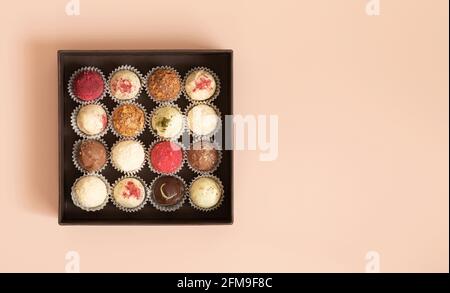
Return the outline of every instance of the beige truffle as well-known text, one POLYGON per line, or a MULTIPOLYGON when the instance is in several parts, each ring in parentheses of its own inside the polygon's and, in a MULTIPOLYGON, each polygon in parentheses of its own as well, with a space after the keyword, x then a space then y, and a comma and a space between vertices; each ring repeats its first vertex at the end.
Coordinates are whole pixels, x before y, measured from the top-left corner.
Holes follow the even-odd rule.
POLYGON ((128 70, 120 70, 116 72, 111 78, 109 86, 110 90, 112 96, 119 100, 129 100, 135 98, 139 92, 141 87, 141 82, 139 76, 135 72, 128 70))
POLYGON ((151 120, 152 129, 156 132, 157 135, 163 138, 173 138, 177 136, 182 132, 183 128, 183 116, 181 112, 177 108, 170 106, 166 106, 158 109, 153 113, 151 120))
POLYGON ((74 194, 75 198, 79 205, 85 208, 93 208, 101 206, 107 199, 108 194, 108 190, 106 185, 104 181, 98 177, 93 175, 89 175, 81 178, 77 181, 74 187, 74 194))
POLYGON ((215 131, 218 126, 219 120, 218 114, 216 113, 215 109, 210 106, 204 104, 200 104, 195 106, 189 110, 187 117, 188 121, 188 127, 194 134, 202 136, 211 134, 215 131))
POLYGON ((222 196, 222 190, 220 185, 215 179, 207 177, 200 177, 194 181, 191 185, 189 192, 192 203, 196 205, 197 207, 207 209, 215 207, 219 202, 222 196))
POLYGON ((89 104, 81 107, 77 115, 76 120, 77 125, 80 131, 89 136, 96 135, 100 134, 107 126, 107 114, 105 110, 102 106, 94 104, 89 104))
POLYGON ((130 177, 120 180, 115 186, 113 192, 113 196, 116 203, 121 206, 125 208, 135 208, 141 205, 145 198, 145 188, 141 181, 135 178, 130 177))
POLYGON ((212 74, 205 70, 197 70, 191 73, 190 73, 185 82, 185 90, 187 94, 192 100, 199 101, 203 101, 207 100, 213 96, 215 92, 216 88, 216 82, 212 74))
POLYGON ((111 159, 114 166, 121 171, 126 172, 133 172, 139 170, 143 164, 145 159, 145 151, 143 147, 139 142, 132 140, 123 140, 114 145, 111 151, 111 159))

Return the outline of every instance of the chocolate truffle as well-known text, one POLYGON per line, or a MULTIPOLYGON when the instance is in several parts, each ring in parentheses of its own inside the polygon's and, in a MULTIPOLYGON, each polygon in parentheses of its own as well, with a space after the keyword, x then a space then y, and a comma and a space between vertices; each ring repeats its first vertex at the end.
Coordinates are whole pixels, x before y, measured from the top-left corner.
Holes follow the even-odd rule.
POLYGON ((105 86, 103 76, 99 72, 92 70, 84 70, 78 73, 77 73, 73 80, 72 87, 73 94, 79 99, 83 101, 92 101, 97 99, 101 97, 104 91, 105 86))
POLYGON ((131 172, 138 171, 144 163, 145 159, 145 151, 143 147, 139 142, 132 140, 125 140, 121 141, 114 145, 111 151, 111 156, 112 164, 119 170, 123 172, 131 172))
POLYGON ((199 101, 204 101, 212 97, 216 90, 216 82, 212 74, 205 70, 196 70, 189 74, 190 75, 186 78, 185 85, 185 90, 187 94, 192 100, 199 101))
POLYGON ((100 206, 107 200, 108 194, 108 190, 106 185, 104 181, 97 176, 93 175, 87 175, 77 180, 73 188, 73 194, 75 202, 78 205, 85 208, 95 208, 100 206))
POLYGON ((157 109, 154 112, 151 119, 151 126, 158 136, 169 139, 169 138, 173 138, 177 136, 182 132, 183 128, 183 116, 181 112, 176 107, 170 106, 166 106, 157 109))
POLYGON ((76 120, 77 125, 80 131, 89 136, 101 134, 107 126, 107 114, 105 110, 102 106, 94 104, 90 104, 81 107, 77 115, 76 120))
POLYGON ((155 180, 152 186, 152 197, 155 203, 160 205, 167 206, 174 205, 180 202, 184 195, 185 191, 185 187, 183 181, 178 178, 171 176, 162 176, 155 180))
POLYGON ((183 162, 183 152, 181 148, 178 144, 168 141, 162 141, 154 145, 150 151, 150 163, 154 170, 161 173, 168 174, 173 173, 178 170, 181 166, 183 162))
POLYGON ((218 151, 213 144, 207 141, 200 141, 202 140, 195 142, 187 152, 187 158, 188 162, 192 168, 198 171, 203 172, 209 172, 213 170, 218 165, 219 155, 218 151))
POLYGON ((130 177, 120 180, 115 186, 113 192, 113 197, 115 202, 119 205, 125 208, 135 208, 139 206, 144 202, 145 196, 145 188, 143 184, 139 179, 130 177))
POLYGON ((95 172, 100 170, 106 164, 107 156, 107 152, 105 146, 100 142, 96 140, 85 140, 80 143, 78 148, 77 157, 78 163, 80 167, 89 172, 95 172))
POLYGON ((165 102, 173 100, 179 95, 181 88, 181 82, 179 77, 176 71, 172 69, 167 69, 163 68, 161 69, 156 69, 149 77, 147 86, 149 94, 153 97, 154 100, 162 102, 165 102))
POLYGON ((139 76, 134 72, 130 70, 119 70, 113 74, 110 80, 110 92, 112 96, 119 100, 129 100, 134 98, 138 95, 141 86, 141 82, 139 76))
POLYGON ((189 190, 189 195, 192 203, 196 206, 203 209, 209 209, 215 207, 219 202, 222 196, 222 190, 220 185, 216 179, 208 177, 199 177, 193 181, 189 190))
POLYGON ((190 109, 187 116, 188 124, 189 129, 195 134, 200 136, 212 134, 216 129, 220 120, 217 113, 216 113, 215 109, 208 105, 200 104, 195 106, 190 109))
POLYGON ((138 135, 143 129, 145 125, 145 114, 143 110, 139 107, 133 104, 124 104, 116 108, 112 116, 113 126, 116 132, 120 135, 127 137, 132 137, 138 135))

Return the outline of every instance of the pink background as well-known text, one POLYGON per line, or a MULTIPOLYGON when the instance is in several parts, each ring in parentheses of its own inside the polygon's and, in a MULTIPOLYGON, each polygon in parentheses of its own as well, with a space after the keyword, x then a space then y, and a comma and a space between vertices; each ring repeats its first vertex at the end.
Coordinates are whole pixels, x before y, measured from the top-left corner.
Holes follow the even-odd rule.
POLYGON ((365 11, 366 0, 349 1, 319 0, 242 1, 143 1, 81 0, 81 15, 68 17, 65 13, 66 0, 10 1, 0 12, 0 80, 1 84, 0 129, 2 134, 0 184, 0 271, 64 272, 66 251, 73 250, 79 252, 82 272, 108 271, 185 272, 227 271, 248 272, 364 272, 366 264, 365 254, 372 250, 379 252, 381 272, 449 272, 448 116, 448 0, 381 0, 381 15, 369 17, 365 11), (235 112, 241 114, 275 114, 279 116, 279 157, 274 162, 259 162, 257 151, 235 152, 235 222, 233 226, 143 227, 62 227, 57 224, 57 76, 56 53, 57 49, 159 49, 163 48, 232 48, 235 53, 235 112))

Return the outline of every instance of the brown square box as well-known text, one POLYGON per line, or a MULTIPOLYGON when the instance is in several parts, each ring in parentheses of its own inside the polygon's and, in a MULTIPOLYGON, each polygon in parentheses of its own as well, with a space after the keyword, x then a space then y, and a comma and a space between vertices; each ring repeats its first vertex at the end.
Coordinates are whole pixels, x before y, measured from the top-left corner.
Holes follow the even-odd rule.
MULTIPOLYGON (((70 98, 67 87, 71 74, 79 68, 86 66, 94 66, 100 68, 106 76, 120 65, 130 65, 135 67, 144 75, 155 66, 173 66, 183 77, 192 67, 203 66, 212 69, 219 77, 221 84, 221 90, 219 96, 213 102, 221 111, 222 127, 233 127, 225 124, 225 115, 233 115, 232 104, 233 99, 232 82, 232 64, 233 52, 229 50, 124 50, 106 51, 64 50, 58 52, 58 61, 59 131, 59 224, 96 225, 149 225, 156 224, 160 225, 171 224, 231 224, 233 220, 233 155, 232 150, 222 150, 222 161, 218 169, 212 174, 219 178, 224 186, 224 201, 218 209, 208 212, 199 211, 191 207, 187 199, 179 210, 172 212, 162 212, 157 210, 148 202, 142 210, 132 213, 127 213, 118 209, 110 201, 103 210, 95 212, 87 212, 82 210, 74 205, 71 198, 71 187, 75 180, 82 175, 72 163, 72 150, 74 142, 80 139, 70 126, 70 115, 78 104, 70 98)), ((149 114, 156 105, 143 90, 136 101, 144 106, 149 114)), ((111 184, 123 175, 108 164, 107 168, 101 173, 111 184)), ((148 186, 157 175, 151 172, 147 165, 136 175, 144 179, 148 186)), ((178 174, 189 184, 196 175, 185 164, 178 174)), ((145 130, 138 138, 148 147, 155 138, 147 126, 145 130)), ((107 95, 102 101, 110 111, 118 104, 107 95)), ((103 138, 109 147, 118 139, 109 131, 103 138)), ((189 102, 183 94, 176 102, 184 111, 189 102)), ((227 133, 222 131, 222 141, 231 140, 232 132, 227 133)))

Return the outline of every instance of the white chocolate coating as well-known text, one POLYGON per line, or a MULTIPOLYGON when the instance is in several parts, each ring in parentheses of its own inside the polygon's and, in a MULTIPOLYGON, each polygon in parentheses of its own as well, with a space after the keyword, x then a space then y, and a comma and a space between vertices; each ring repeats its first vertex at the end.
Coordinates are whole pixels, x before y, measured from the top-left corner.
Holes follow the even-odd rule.
POLYGON ((110 89, 111 95, 120 100, 126 100, 133 99, 139 92, 141 85, 140 79, 137 74, 129 70, 118 70, 112 77, 110 81, 110 89))
POLYGON ((188 115, 188 126, 193 133, 199 135, 208 135, 212 133, 217 127, 219 122, 219 118, 215 110, 211 107, 207 105, 201 104, 195 106, 189 110, 188 115))
POLYGON ((211 208, 218 204, 222 195, 222 191, 220 185, 213 179, 205 177, 202 177, 195 180, 192 184, 190 188, 190 197, 193 203, 197 206, 201 208, 211 208))
POLYGON ((99 105, 89 104, 91 105, 86 105, 82 107, 79 111, 77 115, 77 119, 76 120, 78 128, 84 133, 88 135, 96 135, 102 132, 106 125, 107 118, 107 114, 105 110, 99 105))
POLYGON ((79 204, 87 208, 94 208, 99 206, 103 204, 107 198, 108 194, 107 187, 103 180, 96 176, 89 175, 83 177, 79 180, 77 182, 74 189, 76 198, 79 204))
POLYGON ((141 144, 136 141, 130 140, 126 140, 120 142, 112 148, 111 153, 112 161, 114 165, 119 169, 124 172, 130 172, 138 170, 144 162, 145 158, 145 151, 141 144))
POLYGON ((145 188, 141 182, 141 181, 134 178, 125 178, 116 184, 114 188, 113 195, 115 201, 120 205, 126 208, 133 208, 137 207, 144 201, 145 197, 145 188), (140 192, 139 197, 136 196, 127 186, 131 182, 140 192))
POLYGON ((177 108, 168 106, 157 109, 152 116, 152 122, 151 120, 153 130, 157 133, 157 135, 163 138, 172 138, 178 135, 182 131, 183 127, 183 116, 181 112, 177 108))
POLYGON ((186 92, 190 98, 196 101, 202 101, 206 100, 210 98, 214 95, 216 88, 216 82, 214 78, 208 71, 202 70, 198 70, 193 72, 186 78, 185 87, 186 92))

